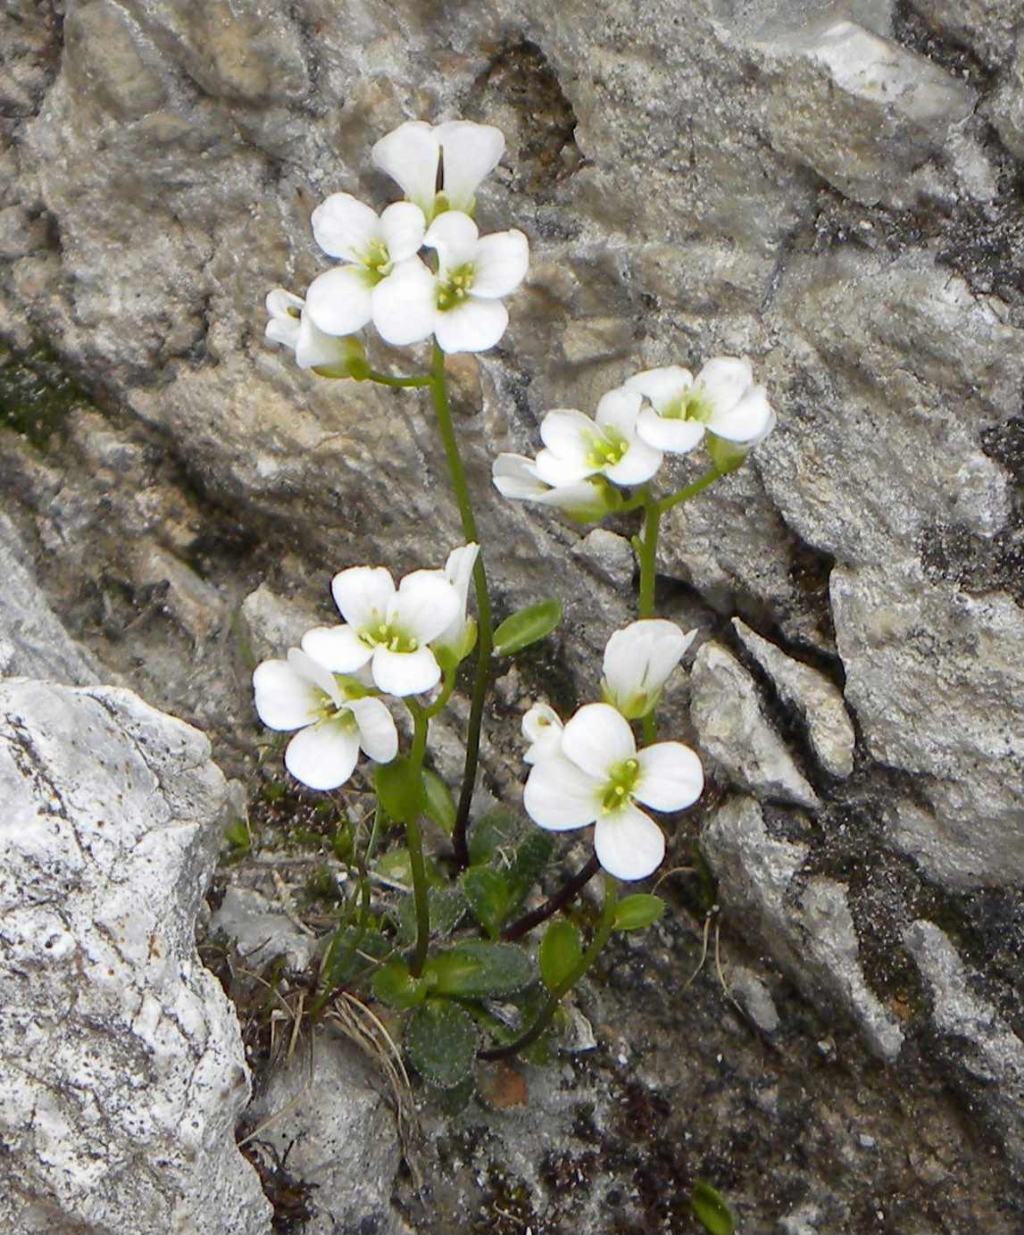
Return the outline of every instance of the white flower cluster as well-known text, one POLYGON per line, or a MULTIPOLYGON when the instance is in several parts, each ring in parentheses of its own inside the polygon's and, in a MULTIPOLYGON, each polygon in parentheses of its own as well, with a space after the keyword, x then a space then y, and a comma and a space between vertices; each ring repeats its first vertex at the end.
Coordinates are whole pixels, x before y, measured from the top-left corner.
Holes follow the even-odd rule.
POLYGON ((332 595, 345 622, 334 626, 311 628, 285 658, 261 662, 252 675, 256 709, 263 723, 275 731, 295 732, 286 749, 285 764, 291 775, 318 791, 339 788, 353 774, 360 749, 373 761, 387 764, 397 755, 398 739, 394 719, 380 696, 406 697, 431 690, 441 679, 443 668, 453 667, 473 649, 476 632, 475 621, 466 615, 467 593, 479 546, 471 543, 451 551, 444 570, 420 570, 404 577, 397 587, 387 569, 359 565, 340 572, 332 581, 332 595))
POLYGON ((504 151, 504 135, 495 127, 460 120, 436 125, 410 120, 384 137, 372 149, 372 162, 400 185, 407 197, 379 213, 347 193, 334 193, 312 212, 313 235, 322 250, 339 264, 315 278, 303 299, 279 288, 267 296, 267 338, 294 349, 298 365, 330 377, 352 374, 354 335, 371 323, 385 342, 396 347, 417 344, 433 336, 444 353, 481 352, 496 345, 509 323, 503 299, 517 288, 527 274, 529 255, 527 237, 517 229, 481 236, 472 217, 478 185, 497 165, 504 151), (429 264, 419 255, 427 249, 429 264))
POLYGON ((652 712, 668 679, 697 632, 685 633, 671 621, 645 618, 613 634, 604 653, 603 702, 583 705, 565 725, 547 704, 535 704, 523 719, 523 731, 530 743, 524 759, 532 766, 524 791, 524 808, 538 826, 558 832, 595 824, 594 841, 597 858, 607 873, 624 880, 644 879, 656 869, 665 855, 665 837, 660 827, 637 803, 658 811, 679 811, 695 803, 703 790, 703 769, 696 753, 678 741, 658 742, 638 750, 630 722, 652 712))
POLYGON ((593 419, 574 409, 555 409, 546 413, 539 428, 544 447, 534 460, 518 454, 499 454, 493 466, 493 482, 504 497, 550 504, 583 521, 599 519, 623 503, 615 486, 630 487, 650 481, 661 467, 665 454, 687 454, 704 442, 715 459, 731 455, 737 460, 772 431, 776 419, 764 386, 755 384, 751 364, 746 358, 715 357, 706 363, 695 379, 689 370, 674 365, 638 373, 600 399, 593 419))

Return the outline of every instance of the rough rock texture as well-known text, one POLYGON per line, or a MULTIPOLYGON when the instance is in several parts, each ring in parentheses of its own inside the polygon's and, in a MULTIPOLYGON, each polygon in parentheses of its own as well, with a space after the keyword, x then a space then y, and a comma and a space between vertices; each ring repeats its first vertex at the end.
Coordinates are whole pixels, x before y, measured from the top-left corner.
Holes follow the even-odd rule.
MULTIPOLYGON (((905 1039, 898 1060, 877 1083, 848 1042, 819 1059, 834 1012, 807 1012, 760 952, 742 961, 771 987, 782 1021, 777 1090, 768 1095, 759 1045, 732 1050, 718 988, 686 987, 680 962, 639 957, 673 972, 671 1008, 651 999, 649 1086, 641 1103, 619 1073, 594 1099, 601 1136, 574 1140, 575 1115, 560 1125, 596 1216, 613 1177, 639 1230, 686 1222, 630 1180, 631 1146, 641 1142, 682 1196, 694 1174, 729 1183, 751 1230, 1019 1232, 1022 1203, 1006 1168, 976 1138, 1010 1127, 996 1087, 976 1087, 958 1112, 936 1093, 960 1075, 951 1056, 928 1051, 937 1024, 905 932, 915 920, 940 921, 977 978, 979 1000, 1002 1011, 1020 1001, 1022 852, 1024 356, 1024 200, 1021 195, 1020 0, 614 0, 597 20, 585 1, 495 0, 476 5, 408 0, 8 0, 0 16, 0 332, 28 356, 43 338, 87 393, 35 439, 0 432, 0 478, 50 604, 109 671, 208 730, 226 767, 250 771, 254 746, 247 657, 287 633, 264 603, 269 595, 328 618, 330 574, 357 561, 438 565, 460 533, 430 415, 420 395, 310 379, 262 342, 264 292, 278 283, 300 289, 325 265, 308 234, 309 211, 326 193, 344 188, 382 204, 389 186, 368 167, 369 144, 402 118, 462 115, 499 124, 510 139, 506 163, 479 196, 484 228, 522 226, 532 241, 532 271, 500 348, 455 366, 457 421, 490 552, 499 616, 550 589, 567 601, 562 634, 504 677, 484 752, 491 789, 511 798, 519 773, 515 727, 526 699, 542 693, 564 708, 594 692, 606 634, 629 616, 628 518, 598 537, 490 493, 488 467, 496 449, 535 448, 538 418, 555 404, 587 408, 634 368, 744 351, 769 385, 781 424, 750 465, 666 518, 659 557, 662 607, 737 652, 731 618, 842 689, 859 740, 850 777, 822 776, 799 708, 736 666, 762 727, 820 805, 812 820, 786 800, 761 803, 768 841, 799 850, 798 868, 780 891, 757 846, 738 846, 721 880, 779 908, 789 928, 764 937, 783 966, 796 937, 845 1017, 864 1025, 877 1050, 895 1015, 905 1039), (680 1158, 644 1129, 667 1124, 651 1099, 709 1112, 699 1131, 709 1149, 680 1158), (809 1146, 800 1169, 783 1156, 797 1134, 809 1146), (820 930, 817 953, 807 943, 807 912, 820 930), (885 1117, 864 1123, 863 1093, 885 1117), (738 1061, 726 1085, 716 1056, 738 1061), (855 1126, 878 1148, 845 1136, 855 1126)), ((449 1211, 492 1230, 513 1199, 498 1187, 483 1219, 466 1200, 505 1142, 477 1137, 449 1211)), ((535 1210, 576 1228, 580 1214, 557 1209, 571 1190, 534 1141, 535 1161, 516 1160, 535 1210)), ((695 877, 672 877, 673 908, 700 934, 706 907, 695 877)), ((743 952, 743 917, 724 896, 727 945, 743 952)), ((0 411, 20 434, 24 419, 10 403, 10 369, 0 370, 0 411)), ((677 831, 678 866, 692 865, 695 824, 677 831)), ((631 987, 607 1019, 630 1020, 631 987)), ((685 686, 671 712, 686 733, 685 686)))
POLYGON ((102 686, 80 689, 15 679, 0 686, 0 794, 4 802, 0 867, 0 1033, 4 1055, 0 1079, 0 1227, 14 1235, 87 1231, 105 1235, 214 1231, 250 1235, 269 1231, 270 1213, 257 1178, 234 1145, 234 1125, 248 1098, 248 1076, 233 1008, 196 956, 193 931, 228 809, 228 790, 202 734, 153 710, 127 691, 102 686))

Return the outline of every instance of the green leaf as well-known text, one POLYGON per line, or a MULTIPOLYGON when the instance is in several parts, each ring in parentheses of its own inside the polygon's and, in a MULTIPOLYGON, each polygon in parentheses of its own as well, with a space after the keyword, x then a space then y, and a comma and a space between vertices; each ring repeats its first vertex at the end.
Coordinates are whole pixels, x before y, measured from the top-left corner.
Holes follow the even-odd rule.
POLYGON ((495 940, 498 936, 513 905, 513 892, 508 879, 504 874, 487 867, 472 866, 462 876, 461 884, 465 898, 471 911, 485 931, 495 940))
POLYGON ((468 843, 471 863, 475 866, 488 864, 499 849, 511 843, 521 830, 521 821, 516 815, 501 807, 495 807, 475 822, 471 830, 468 843))
POLYGON ((389 816, 400 822, 406 822, 424 812, 426 804, 426 794, 419 770, 409 758, 402 758, 387 764, 378 765, 375 776, 375 785, 380 805, 389 816))
POLYGON ((510 656, 545 637, 557 627, 562 617, 562 603, 556 599, 549 599, 519 610, 501 623, 494 634, 494 650, 497 655, 510 656))
POLYGON ((425 768, 422 773, 425 796, 425 812, 448 836, 452 835, 456 820, 456 806, 448 786, 436 773, 425 768))
POLYGON ((582 946, 579 932, 574 924, 564 919, 552 921, 545 933, 539 949, 538 958, 542 979, 549 990, 554 990, 567 980, 582 958, 582 946))
POLYGON ((624 898, 616 905, 613 929, 620 931, 627 931, 646 928, 652 925, 660 919, 665 909, 665 902, 659 897, 652 894, 638 893, 624 898))
MULTIPOLYGON (((465 914, 466 902, 460 887, 445 888, 429 887, 428 892, 428 903, 431 934, 446 938, 465 914)), ((400 939, 405 944, 411 944, 416 940, 417 929, 415 899, 411 893, 399 901, 397 916, 400 939)))
POLYGON ((251 850, 252 839, 247 822, 240 818, 235 820, 225 829, 224 836, 233 852, 233 856, 242 856, 251 850))
POLYGON ((409 1060, 425 1081, 443 1089, 450 1089, 463 1083, 472 1073, 478 1039, 476 1026, 467 1012, 456 1004, 445 1000, 429 1000, 415 1010, 407 1023, 403 1041, 409 1060))
POLYGON ((530 984, 534 977, 533 967, 527 954, 516 945, 495 943, 479 940, 468 940, 445 952, 434 955, 428 960, 424 973, 433 984, 434 994, 470 998, 479 998, 511 994, 530 984))
POLYGON ((423 1003, 428 993, 428 983, 412 977, 406 964, 400 960, 395 960, 377 970, 373 977, 372 985, 375 996, 382 1002, 396 1009, 404 1010, 423 1003))
POLYGON ((710 1235, 733 1235, 735 1228, 735 1221, 729 1207, 719 1192, 706 1182, 698 1180, 694 1184, 690 1197, 690 1204, 697 1219, 710 1235))
POLYGON ((404 847, 400 847, 382 854, 375 862, 375 871, 386 881, 399 884, 411 888, 412 884, 412 874, 411 859, 408 849, 404 847))
POLYGON ((537 881, 550 859, 555 847, 554 837, 547 831, 533 827, 517 847, 511 866, 509 875, 513 893, 513 909, 523 900, 537 881))

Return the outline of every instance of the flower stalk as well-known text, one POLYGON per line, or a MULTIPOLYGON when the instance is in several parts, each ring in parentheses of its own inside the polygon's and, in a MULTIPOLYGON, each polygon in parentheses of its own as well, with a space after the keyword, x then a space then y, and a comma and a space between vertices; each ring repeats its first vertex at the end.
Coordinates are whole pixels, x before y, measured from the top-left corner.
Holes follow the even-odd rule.
MULTIPOLYGON (((419 821, 415 814, 410 814, 405 822, 406 840, 410 858, 416 921, 416 940, 413 956, 409 965, 409 973, 417 979, 422 973, 429 947, 430 927, 429 892, 419 821)), ((415 774, 419 776, 423 765, 429 728, 429 717, 424 710, 412 701, 406 701, 414 722, 414 733, 410 759, 415 774)))

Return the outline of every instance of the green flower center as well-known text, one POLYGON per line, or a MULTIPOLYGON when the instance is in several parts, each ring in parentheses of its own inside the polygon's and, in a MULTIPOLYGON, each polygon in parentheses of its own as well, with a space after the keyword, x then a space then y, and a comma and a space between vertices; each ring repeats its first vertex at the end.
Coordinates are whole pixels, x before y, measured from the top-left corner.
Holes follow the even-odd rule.
POLYGON ((602 469, 614 466, 621 462, 630 448, 630 443, 620 431, 612 426, 592 432, 589 437, 586 460, 589 467, 596 469, 602 469))
POLYGON ((378 239, 371 242, 362 260, 362 264, 365 268, 370 286, 374 286, 391 272, 393 265, 387 245, 382 240, 378 239))
POLYGON ((640 766, 637 758, 630 758, 612 768, 602 792, 601 801, 602 812, 608 813, 618 810, 629 800, 640 774, 640 766))
POLYGON ((698 386, 692 386, 678 399, 674 401, 661 411, 660 415, 666 419, 672 419, 694 421, 705 423, 711 419, 713 408, 702 388, 698 386))
POLYGON ((324 692, 318 703, 318 722, 330 722, 338 724, 346 731, 353 731, 358 727, 355 717, 345 704, 337 704, 324 692))
POLYGON ((453 309, 465 301, 473 284, 476 272, 473 264, 467 263, 448 272, 444 280, 439 283, 437 293, 437 307, 439 311, 445 311, 453 309))
POLYGON ((416 652, 420 646, 418 639, 392 624, 382 621, 359 631, 359 639, 367 646, 372 648, 385 647, 392 652, 407 653, 416 652))

